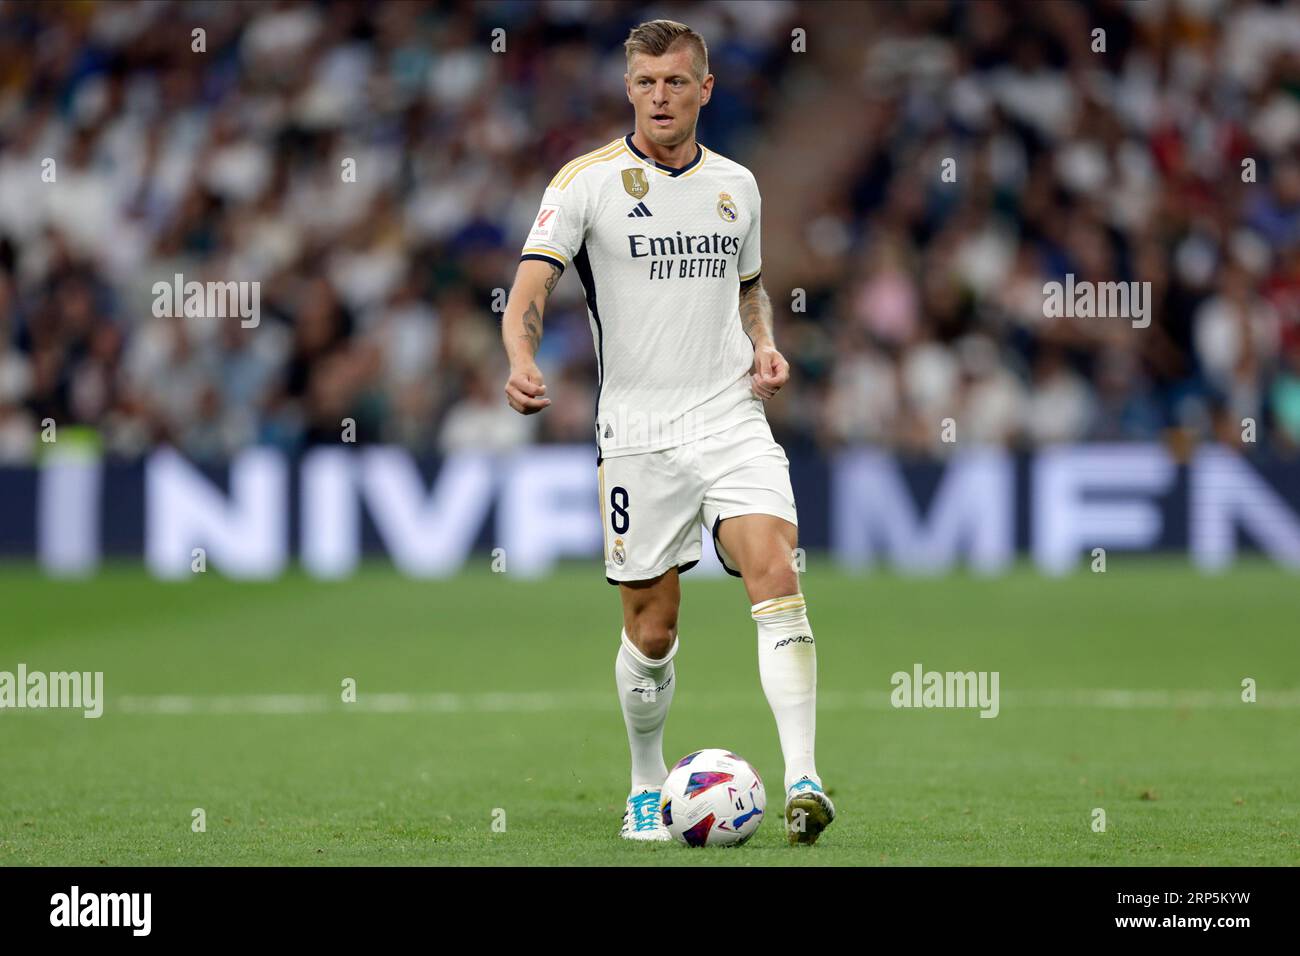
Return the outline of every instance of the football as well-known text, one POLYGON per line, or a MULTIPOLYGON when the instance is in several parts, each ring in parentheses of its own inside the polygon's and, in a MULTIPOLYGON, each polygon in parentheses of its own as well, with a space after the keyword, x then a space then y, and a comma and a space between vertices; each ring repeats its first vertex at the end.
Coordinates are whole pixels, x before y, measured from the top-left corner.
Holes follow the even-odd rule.
POLYGON ((764 786, 757 772, 746 760, 732 752, 722 749, 705 749, 688 754, 673 766, 662 788, 660 807, 663 822, 675 839, 694 847, 744 844, 757 830, 765 813, 766 801, 764 786))

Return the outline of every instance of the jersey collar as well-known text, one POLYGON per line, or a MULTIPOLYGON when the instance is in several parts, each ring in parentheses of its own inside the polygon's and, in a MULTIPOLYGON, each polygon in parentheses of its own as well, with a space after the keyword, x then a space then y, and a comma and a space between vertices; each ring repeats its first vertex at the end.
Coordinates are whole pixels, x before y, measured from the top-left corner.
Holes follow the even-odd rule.
POLYGON ((627 134, 624 139, 624 143, 630 152, 641 160, 651 164, 657 169, 666 173, 673 177, 679 176, 689 171, 699 165, 703 157, 703 148, 697 143, 697 151, 695 157, 683 167, 675 167, 659 163, 639 150, 633 143, 632 134, 627 134))

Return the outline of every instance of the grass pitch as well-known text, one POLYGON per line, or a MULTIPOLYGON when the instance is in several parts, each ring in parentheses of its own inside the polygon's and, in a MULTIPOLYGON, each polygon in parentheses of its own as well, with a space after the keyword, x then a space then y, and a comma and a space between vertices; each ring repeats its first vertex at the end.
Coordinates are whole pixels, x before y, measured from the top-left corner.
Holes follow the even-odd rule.
POLYGON ((99 720, 71 710, 0 710, 0 864, 125 865, 583 864, 698 865, 1058 864, 1223 865, 1300 862, 1300 579, 1259 563, 1207 578, 1179 563, 1117 560, 1105 572, 1048 580, 1025 568, 1001 578, 851 576, 817 563, 803 576, 819 657, 818 766, 841 815, 815 848, 787 848, 780 820, 782 766, 775 727, 758 682, 754 629, 740 582, 685 577, 676 694, 666 733, 667 760, 708 745, 733 749, 753 762, 769 786, 769 817, 749 844, 733 850, 630 844, 616 838, 628 781, 626 741, 613 689, 613 662, 621 620, 617 595, 594 565, 570 566, 539 582, 476 570, 444 582, 412 582, 377 564, 338 584, 292 576, 270 584, 235 583, 210 573, 178 585, 153 581, 137 568, 113 567, 88 582, 56 582, 18 564, 0 567, 0 669, 104 671, 106 706, 99 720), (1002 709, 995 720, 974 711, 890 708, 890 676, 919 662, 928 670, 999 671, 1002 709), (1241 702, 1241 681, 1257 681, 1258 703, 1241 702), (340 700, 344 678, 356 680, 357 703, 340 700), (1106 811, 1106 832, 1093 832, 1094 808, 1106 811), (205 811, 206 833, 191 829, 195 808, 205 811))

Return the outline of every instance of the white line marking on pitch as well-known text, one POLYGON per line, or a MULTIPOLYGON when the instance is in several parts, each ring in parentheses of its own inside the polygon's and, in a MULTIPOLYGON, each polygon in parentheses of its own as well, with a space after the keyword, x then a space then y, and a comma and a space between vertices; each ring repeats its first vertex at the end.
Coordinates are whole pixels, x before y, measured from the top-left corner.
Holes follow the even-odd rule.
MULTIPOLYGON (((385 713, 522 713, 611 710, 616 704, 614 693, 584 691, 568 693, 542 692, 444 693, 360 693, 356 702, 343 704, 338 698, 322 694, 200 695, 123 696, 109 702, 107 710, 122 713, 163 715, 224 714, 291 715, 346 712, 385 713)), ((1114 709, 1118 710, 1169 709, 1224 709, 1232 707, 1258 707, 1266 709, 1300 709, 1300 689, 1260 693, 1256 704, 1243 704, 1237 691, 1095 689, 1077 690, 1004 692, 1001 696, 1001 709, 1114 709)), ((818 694, 818 710, 892 710, 889 692, 861 692, 823 691, 818 694)), ((758 707, 762 696, 755 694, 678 695, 674 704, 689 710, 758 707)))

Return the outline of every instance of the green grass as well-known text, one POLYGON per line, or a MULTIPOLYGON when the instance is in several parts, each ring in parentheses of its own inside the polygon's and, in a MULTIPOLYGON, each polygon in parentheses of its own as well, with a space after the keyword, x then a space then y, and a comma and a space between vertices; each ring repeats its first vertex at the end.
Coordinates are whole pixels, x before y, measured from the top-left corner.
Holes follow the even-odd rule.
MULTIPOLYGON (((135 567, 113 567, 87 582, 52 582, 26 566, 0 566, 0 669, 104 671, 107 705, 101 720, 57 710, 0 712, 0 864, 673 864, 935 864, 1192 865, 1293 864, 1300 860, 1300 580, 1254 562, 1217 578, 1200 576, 1177 563, 1111 559, 1109 572, 1049 580, 1024 568, 1000 579, 853 577, 816 563, 803 578, 820 657, 818 764, 841 816, 814 848, 787 848, 775 813, 744 848, 717 851, 627 844, 615 837, 628 780, 626 742, 611 683, 621 613, 596 564, 568 568, 541 582, 475 571, 444 582, 415 582, 375 565, 343 583, 322 583, 294 575, 273 584, 235 583, 211 573, 180 584, 156 583, 135 567), (892 673, 920 661, 927 669, 1000 671, 1001 716, 981 720, 973 710, 896 710, 882 704, 892 673), (320 713, 124 713, 124 701, 168 695, 239 697, 262 694, 311 695, 320 713), (355 678, 362 704, 381 693, 456 694, 471 710, 377 712, 338 701, 344 677, 355 678), (1078 692, 1102 689, 1169 691, 1171 699, 1136 708, 1103 707, 1078 692), (481 694, 538 695, 560 705, 528 712, 498 710, 481 694), (1258 681, 1260 703, 1240 703, 1240 680, 1258 681), (191 833, 191 810, 206 810, 207 833, 191 833), (1106 833, 1089 828, 1095 806, 1107 812, 1106 833), (505 810, 506 832, 492 832, 493 808, 505 810)), ((668 760, 705 745, 732 748, 756 764, 777 807, 782 766, 773 722, 758 684, 754 629, 739 581, 684 578, 678 689, 665 736, 668 760)))

